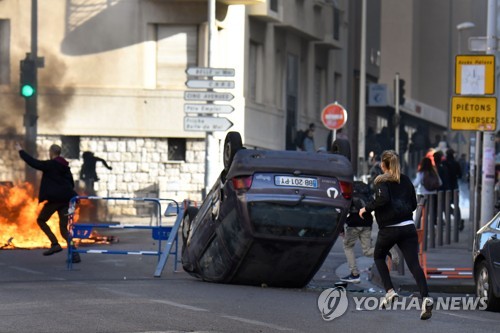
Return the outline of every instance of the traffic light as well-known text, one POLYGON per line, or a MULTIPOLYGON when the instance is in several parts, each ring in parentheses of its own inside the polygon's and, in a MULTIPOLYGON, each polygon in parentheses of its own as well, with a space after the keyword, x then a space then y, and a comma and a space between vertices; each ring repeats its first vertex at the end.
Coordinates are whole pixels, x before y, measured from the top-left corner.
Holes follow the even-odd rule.
POLYGON ((405 80, 403 79, 399 79, 399 103, 400 105, 404 105, 405 101, 405 95, 404 97, 405 91, 405 80))
POLYGON ((34 60, 26 58, 20 62, 20 95, 27 99, 33 97, 36 93, 36 64, 34 60))

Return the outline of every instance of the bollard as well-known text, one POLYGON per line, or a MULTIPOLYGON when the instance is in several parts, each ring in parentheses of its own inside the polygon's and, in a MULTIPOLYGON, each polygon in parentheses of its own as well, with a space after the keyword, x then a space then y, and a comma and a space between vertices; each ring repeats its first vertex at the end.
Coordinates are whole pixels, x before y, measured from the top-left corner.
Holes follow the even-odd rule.
POLYGON ((444 192, 442 191, 438 191, 437 194, 437 212, 436 216, 437 220, 436 226, 437 230, 437 240, 438 246, 442 246, 443 244, 443 196, 444 192))
POLYGON ((431 248, 435 248, 435 228, 434 228, 436 221, 436 194, 431 194, 433 195, 429 195, 429 199, 430 203, 429 208, 429 217, 427 225, 426 230, 428 230, 429 240, 429 245, 431 248))
POLYGON ((454 242, 459 242, 459 228, 461 220, 461 214, 459 206, 459 191, 460 190, 456 189, 453 192, 453 202, 454 208, 453 212, 454 218, 454 242))
POLYGON ((445 224, 446 230, 445 235, 446 243, 447 245, 451 244, 451 193, 453 193, 449 190, 448 189, 445 193, 445 212, 446 226, 445 224))

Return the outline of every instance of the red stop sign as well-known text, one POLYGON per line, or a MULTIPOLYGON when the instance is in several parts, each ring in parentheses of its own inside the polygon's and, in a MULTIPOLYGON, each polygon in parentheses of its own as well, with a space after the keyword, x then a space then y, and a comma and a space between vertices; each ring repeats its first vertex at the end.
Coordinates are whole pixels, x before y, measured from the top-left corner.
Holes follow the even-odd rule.
POLYGON ((322 110, 321 119, 323 123, 328 129, 332 130, 336 130, 342 128, 345 124, 347 120, 347 112, 345 108, 341 105, 337 103, 333 103, 328 105, 322 110))

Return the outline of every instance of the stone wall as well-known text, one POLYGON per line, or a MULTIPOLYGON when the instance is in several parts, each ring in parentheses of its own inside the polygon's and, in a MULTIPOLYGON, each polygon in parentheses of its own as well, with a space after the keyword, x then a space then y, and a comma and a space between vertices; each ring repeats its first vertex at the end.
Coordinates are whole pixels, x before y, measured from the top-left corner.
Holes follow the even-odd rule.
MULTIPOLYGON (((83 161, 81 154, 86 151, 90 151, 107 162, 113 168, 109 171, 102 163, 97 162, 96 171, 100 180, 94 185, 95 195, 103 197, 133 198, 142 197, 153 197, 171 199, 181 202, 185 199, 200 201, 204 184, 204 172, 205 144, 202 139, 186 139, 186 156, 184 161, 169 161, 168 156, 168 140, 164 138, 140 138, 80 137, 80 159, 68 159, 76 184, 76 189, 79 194, 84 195, 84 182, 79 179, 80 171, 83 161)), ((24 164, 19 158, 14 148, 14 141, 5 140, 0 138, 0 181, 24 181, 24 164)), ((111 216, 131 216, 149 214, 149 209, 144 210, 136 203, 129 201, 113 201, 100 202, 101 210, 99 214, 101 219, 111 216)), ((48 159, 48 149, 52 143, 61 144, 60 136, 39 136, 37 141, 39 159, 48 159)))

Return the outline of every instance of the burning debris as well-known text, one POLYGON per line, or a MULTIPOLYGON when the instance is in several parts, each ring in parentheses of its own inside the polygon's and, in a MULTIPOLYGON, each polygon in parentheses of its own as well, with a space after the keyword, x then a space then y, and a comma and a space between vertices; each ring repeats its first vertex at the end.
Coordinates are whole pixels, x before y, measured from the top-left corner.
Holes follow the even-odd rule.
MULTIPOLYGON (((0 248, 4 249, 19 248, 42 248, 49 247, 50 243, 37 225, 36 220, 41 207, 34 195, 33 187, 29 183, 17 184, 15 185, 5 181, 0 187, 0 244, 5 244, 0 248)), ((48 224, 53 230, 57 230, 57 216, 49 220, 48 224)), ((66 243, 59 234, 57 239, 61 238, 61 242, 66 243)))
MULTIPOLYGON (((36 220, 39 213, 42 207, 36 198, 32 185, 28 183, 14 184, 11 182, 0 182, 0 250, 25 249, 29 249, 46 248, 50 247, 50 242, 38 226, 36 220)), ((96 243, 111 243, 119 241, 118 237, 112 236, 102 236, 94 231, 88 239, 79 241, 81 244, 96 243)), ((51 228, 61 244, 65 246, 66 242, 61 236, 58 229, 58 217, 55 213, 48 222, 49 227, 51 228)), ((75 215, 78 217, 78 210, 75 215)))

